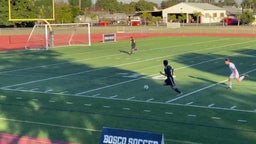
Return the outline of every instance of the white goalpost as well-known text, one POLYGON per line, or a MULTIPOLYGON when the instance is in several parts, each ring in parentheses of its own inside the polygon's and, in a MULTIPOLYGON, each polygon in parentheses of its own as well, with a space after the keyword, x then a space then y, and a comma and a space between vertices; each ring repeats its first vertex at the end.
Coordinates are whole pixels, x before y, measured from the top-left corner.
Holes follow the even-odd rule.
POLYGON ((91 45, 91 41, 90 24, 88 23, 70 23, 68 24, 37 24, 35 25, 30 33, 28 38, 26 42, 25 49, 48 49, 52 47, 74 46, 89 46, 91 45))

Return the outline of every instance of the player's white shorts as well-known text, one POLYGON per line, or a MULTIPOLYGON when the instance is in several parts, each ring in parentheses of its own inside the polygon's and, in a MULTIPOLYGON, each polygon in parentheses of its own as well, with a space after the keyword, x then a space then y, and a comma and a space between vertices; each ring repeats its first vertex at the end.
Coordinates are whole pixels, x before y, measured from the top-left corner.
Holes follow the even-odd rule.
POLYGON ((233 78, 239 78, 239 73, 237 72, 236 76, 234 72, 230 74, 229 78, 235 79, 233 78))

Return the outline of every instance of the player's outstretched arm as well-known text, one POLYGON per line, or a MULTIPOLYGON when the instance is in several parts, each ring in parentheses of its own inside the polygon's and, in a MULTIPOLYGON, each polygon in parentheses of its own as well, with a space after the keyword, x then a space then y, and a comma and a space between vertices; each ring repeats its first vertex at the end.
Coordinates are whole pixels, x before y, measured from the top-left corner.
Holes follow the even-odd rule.
POLYGON ((161 71, 160 70, 160 74, 166 76, 166 74, 161 71))

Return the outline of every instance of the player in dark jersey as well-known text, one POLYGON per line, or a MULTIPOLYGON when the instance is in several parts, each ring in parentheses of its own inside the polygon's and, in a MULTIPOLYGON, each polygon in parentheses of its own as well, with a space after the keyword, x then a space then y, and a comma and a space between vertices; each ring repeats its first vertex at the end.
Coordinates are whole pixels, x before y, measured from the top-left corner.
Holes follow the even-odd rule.
POLYGON ((174 70, 169 64, 168 66, 168 61, 166 60, 163 61, 164 69, 164 73, 160 71, 160 75, 161 74, 167 77, 167 79, 165 81, 165 85, 170 85, 172 89, 176 91, 177 93, 182 94, 182 92, 177 88, 175 83, 174 80, 173 76, 174 72, 174 70))
POLYGON ((136 43, 134 38, 132 36, 130 41, 131 45, 131 50, 130 54, 133 54, 136 49, 136 43))

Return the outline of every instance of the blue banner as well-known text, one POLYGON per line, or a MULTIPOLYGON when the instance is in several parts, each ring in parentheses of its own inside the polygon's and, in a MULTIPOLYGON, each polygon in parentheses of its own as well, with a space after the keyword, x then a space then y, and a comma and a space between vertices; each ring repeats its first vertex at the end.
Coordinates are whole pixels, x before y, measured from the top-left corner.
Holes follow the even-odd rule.
POLYGON ((116 35, 114 34, 103 34, 103 42, 112 42, 116 41, 116 35))
POLYGON ((119 129, 109 128, 104 127, 102 130, 102 134, 100 144, 164 144, 164 136, 161 134, 157 134, 153 133, 136 131, 119 129))

